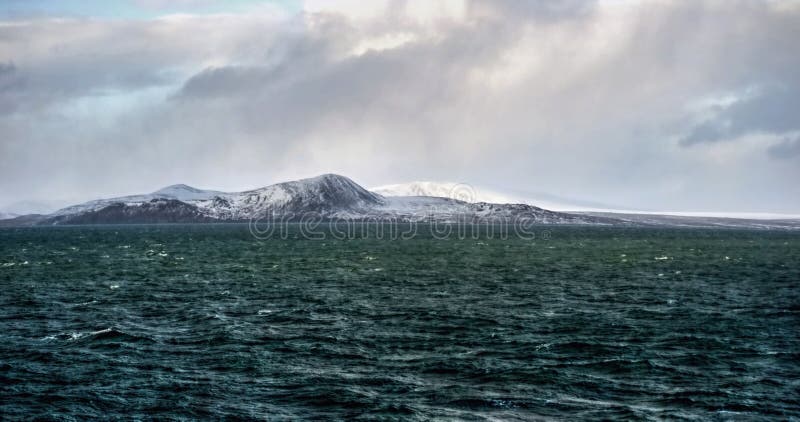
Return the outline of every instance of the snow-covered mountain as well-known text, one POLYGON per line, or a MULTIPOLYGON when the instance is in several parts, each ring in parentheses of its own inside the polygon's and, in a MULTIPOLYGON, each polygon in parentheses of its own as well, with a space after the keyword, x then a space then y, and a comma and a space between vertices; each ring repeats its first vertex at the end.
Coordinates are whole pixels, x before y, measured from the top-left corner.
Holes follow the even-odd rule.
POLYGON ((51 214, 53 216, 67 216, 99 210, 113 204, 137 205, 159 199, 169 199, 189 202, 210 199, 220 195, 226 195, 225 193, 216 191, 198 189, 184 184, 178 184, 169 186, 148 194, 134 195, 119 197, 94 200, 60 209, 51 214))
POLYGON ((191 202, 207 215, 223 220, 246 220, 254 218, 295 216, 312 212, 327 217, 367 214, 371 209, 384 203, 382 197, 366 190, 348 178, 333 174, 325 174, 317 177, 280 183, 249 191, 219 195, 209 199, 191 202))
POLYGON ((208 190, 202 190, 183 184, 174 184, 156 191, 149 195, 156 197, 174 199, 182 201, 210 199, 216 196, 224 194, 223 192, 208 190))
POLYGON ((800 228, 800 220, 759 221, 692 217, 642 216, 607 213, 567 213, 548 210, 488 191, 475 190, 464 184, 420 182, 409 184, 382 186, 371 192, 346 177, 333 174, 327 174, 316 177, 281 183, 243 192, 223 192, 199 189, 184 185, 172 185, 151 193, 96 200, 67 207, 47 215, 26 215, 0 221, 0 226, 78 224, 169 223, 237 222, 268 219, 295 221, 306 219, 409 222, 440 222, 538 224, 583 224, 652 226, 734 227, 796 229, 800 228))
POLYGON ((554 212, 523 204, 500 204, 473 201, 469 190, 459 185, 441 187, 435 191, 415 190, 408 196, 385 196, 365 189, 345 176, 326 174, 312 178, 280 183, 249 191, 229 193, 197 189, 186 185, 173 185, 148 194, 96 200, 64 208, 42 218, 41 224, 92 224, 105 223, 242 221, 267 218, 294 220, 305 218, 333 219, 338 218, 375 221, 454 221, 495 222, 522 218, 540 223, 562 223, 585 224, 608 223, 613 220, 603 217, 574 215, 554 212), (451 198, 439 196, 448 187, 451 198))

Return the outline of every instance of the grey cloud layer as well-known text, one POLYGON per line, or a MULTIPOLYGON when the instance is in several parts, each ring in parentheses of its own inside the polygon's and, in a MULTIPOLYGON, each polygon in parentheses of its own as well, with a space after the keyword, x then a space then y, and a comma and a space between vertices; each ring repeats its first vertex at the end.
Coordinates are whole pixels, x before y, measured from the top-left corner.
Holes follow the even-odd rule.
POLYGON ((782 134, 794 131, 800 131, 800 92, 795 85, 771 87, 771 88, 757 94, 752 98, 739 100, 729 106, 717 107, 714 117, 694 127, 689 135, 682 140, 682 144, 689 145, 705 142, 711 142, 731 140, 750 133, 764 132, 775 134, 782 134))
POLYGON ((771 156, 780 159, 791 159, 800 156, 800 136, 793 138, 787 138, 778 143, 771 146, 768 151, 771 156))
POLYGON ((356 19, 344 13, 309 13, 283 19, 263 15, 186 17, 141 21, 35 20, 0 24, 0 204, 34 196, 85 197, 150 190, 179 181, 219 189, 245 188, 328 171, 344 173, 368 185, 423 179, 453 180, 523 191, 543 191, 631 208, 660 209, 800 212, 798 130, 800 56, 791 53, 792 40, 800 39, 800 9, 793 3, 719 2, 510 2, 470 2, 462 14, 420 19, 397 1, 384 14, 356 19), (733 101, 714 102, 734 95, 733 101))

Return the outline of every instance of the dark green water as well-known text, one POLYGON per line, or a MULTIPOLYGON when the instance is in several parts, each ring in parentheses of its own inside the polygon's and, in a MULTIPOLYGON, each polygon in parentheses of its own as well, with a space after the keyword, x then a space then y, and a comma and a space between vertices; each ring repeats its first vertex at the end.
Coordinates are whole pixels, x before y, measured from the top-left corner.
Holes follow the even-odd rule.
POLYGON ((577 228, 552 228, 549 240, 495 239, 437 239, 421 234, 410 240, 351 239, 347 240, 253 239, 246 226, 194 226, 0 229, 0 419, 229 418, 260 419, 334 418, 339 419, 603 419, 800 419, 800 235, 784 232, 577 228))

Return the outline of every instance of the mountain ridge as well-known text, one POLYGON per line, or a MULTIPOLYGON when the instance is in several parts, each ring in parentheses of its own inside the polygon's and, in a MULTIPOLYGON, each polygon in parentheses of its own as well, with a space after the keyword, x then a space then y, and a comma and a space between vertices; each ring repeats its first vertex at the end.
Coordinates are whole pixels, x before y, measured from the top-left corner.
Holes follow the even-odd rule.
POLYGON ((552 211, 525 203, 500 203, 481 201, 482 197, 467 184, 419 182, 415 185, 389 185, 375 191, 368 190, 345 176, 330 173, 308 178, 278 183, 240 192, 225 192, 199 189, 185 184, 170 185, 148 194, 134 195, 94 200, 69 206, 45 215, 25 215, 0 221, 1 226, 109 224, 150 223, 190 223, 243 222, 264 219, 289 221, 345 219, 353 221, 396 222, 497 223, 607 225, 640 226, 732 227, 800 229, 800 220, 751 221, 747 220, 659 216, 651 215, 644 218, 624 214, 552 211), (409 193, 413 195, 395 196, 399 193, 409 193))
POLYGON ((36 220, 37 225, 148 223, 179 222, 185 223, 226 222, 239 222, 265 218, 294 221, 306 218, 369 221, 400 221, 481 222, 496 223, 513 219, 518 219, 546 224, 613 224, 612 218, 574 215, 550 211, 524 204, 498 204, 482 202, 470 202, 453 198, 426 196, 388 197, 369 191, 347 177, 330 173, 309 178, 284 182, 241 192, 224 192, 204 190, 181 184, 168 186, 148 194, 94 200, 64 208, 36 220))

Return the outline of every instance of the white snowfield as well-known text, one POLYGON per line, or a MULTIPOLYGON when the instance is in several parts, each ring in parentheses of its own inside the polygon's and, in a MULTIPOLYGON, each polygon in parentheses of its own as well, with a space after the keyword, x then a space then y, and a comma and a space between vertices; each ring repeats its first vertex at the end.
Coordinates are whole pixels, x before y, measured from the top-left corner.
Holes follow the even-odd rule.
POLYGON ((525 204, 555 211, 569 212, 569 210, 582 210, 582 206, 564 201, 556 201, 552 199, 539 197, 535 195, 521 195, 499 192, 494 190, 465 183, 424 181, 416 181, 407 183, 385 185, 370 188, 370 191, 389 197, 404 196, 421 196, 450 198, 472 203, 481 202, 500 204, 525 204))
POLYGON ((481 188, 477 188, 469 184, 464 183, 444 182, 418 181, 408 183, 387 185, 371 188, 370 191, 386 196, 396 197, 399 196, 416 196, 449 198, 469 202, 512 203, 524 203, 518 198, 481 188))

